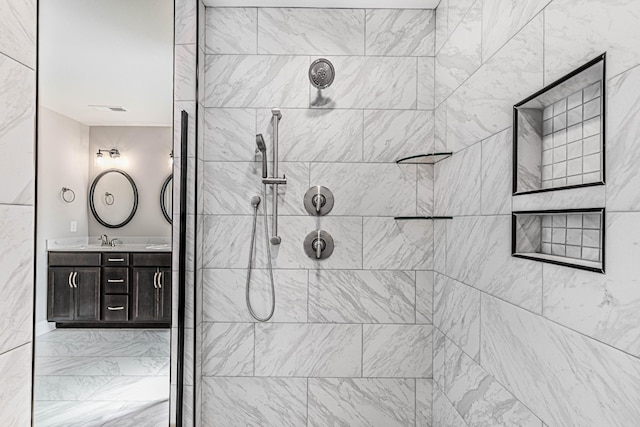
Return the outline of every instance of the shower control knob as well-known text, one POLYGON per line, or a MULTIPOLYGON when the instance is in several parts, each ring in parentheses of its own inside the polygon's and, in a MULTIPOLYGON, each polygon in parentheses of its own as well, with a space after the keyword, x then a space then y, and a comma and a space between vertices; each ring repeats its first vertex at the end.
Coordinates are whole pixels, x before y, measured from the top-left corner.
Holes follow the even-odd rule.
POLYGON ((304 197, 304 206, 308 213, 315 216, 323 216, 328 214, 332 210, 334 203, 334 197, 331 191, 327 188, 323 186, 314 186, 307 191, 304 197))
POLYGON ((332 253, 334 249, 334 242, 332 236, 324 230, 316 230, 309 233, 304 240, 304 248, 306 255, 313 259, 320 260, 328 258, 332 253))

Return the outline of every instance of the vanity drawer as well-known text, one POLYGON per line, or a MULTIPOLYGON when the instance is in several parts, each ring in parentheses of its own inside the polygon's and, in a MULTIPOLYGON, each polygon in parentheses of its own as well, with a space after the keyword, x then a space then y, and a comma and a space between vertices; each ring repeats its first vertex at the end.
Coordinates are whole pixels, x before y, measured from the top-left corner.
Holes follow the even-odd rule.
POLYGON ((125 294, 129 293, 129 269, 126 267, 104 267, 103 270, 102 288, 104 294, 125 294))
POLYGON ((73 267, 84 266, 99 266, 101 263, 101 253, 97 252, 49 252, 48 257, 49 266, 69 266, 73 267))
POLYGON ((107 266, 129 266, 129 253, 115 253, 108 252, 110 253, 103 253, 102 260, 102 265, 107 266))
POLYGON ((129 299, 128 295, 104 295, 103 300, 102 321, 112 321, 123 322, 128 321, 129 315, 129 299))
POLYGON ((164 253, 133 253, 133 266, 162 267, 171 267, 172 255, 169 251, 164 253))

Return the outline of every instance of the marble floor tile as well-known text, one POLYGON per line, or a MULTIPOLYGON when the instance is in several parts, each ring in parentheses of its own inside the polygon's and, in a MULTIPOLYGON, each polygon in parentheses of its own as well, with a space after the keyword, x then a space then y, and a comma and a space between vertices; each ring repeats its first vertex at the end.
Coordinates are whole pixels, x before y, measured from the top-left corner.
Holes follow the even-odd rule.
POLYGON ((2 386, 0 386, 0 414, 2 414, 2 423, 8 426, 26 426, 30 425, 31 413, 31 382, 32 376, 31 359, 31 344, 26 344, 0 355, 0 375, 2 379, 2 386))

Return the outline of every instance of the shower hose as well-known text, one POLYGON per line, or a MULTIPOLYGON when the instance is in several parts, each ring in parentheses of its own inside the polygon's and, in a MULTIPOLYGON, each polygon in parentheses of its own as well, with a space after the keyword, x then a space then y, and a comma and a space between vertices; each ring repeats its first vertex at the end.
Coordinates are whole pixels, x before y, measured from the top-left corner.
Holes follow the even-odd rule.
MULTIPOLYGON (((252 200, 252 204, 254 208, 253 223, 252 231, 246 283, 246 301, 247 307, 252 317, 259 322, 265 322, 271 319, 274 313, 276 300, 273 274, 269 236, 268 229, 268 220, 266 204, 263 210, 264 212, 264 218, 265 240, 267 248, 267 261, 269 273, 271 290, 271 307, 269 315, 266 317, 262 318, 257 315, 253 309, 250 299, 250 284, 255 245, 256 223, 257 223, 258 209, 261 200, 256 195, 257 203, 252 200)), ((266 200, 266 184, 264 183, 262 192, 263 200, 266 200)))

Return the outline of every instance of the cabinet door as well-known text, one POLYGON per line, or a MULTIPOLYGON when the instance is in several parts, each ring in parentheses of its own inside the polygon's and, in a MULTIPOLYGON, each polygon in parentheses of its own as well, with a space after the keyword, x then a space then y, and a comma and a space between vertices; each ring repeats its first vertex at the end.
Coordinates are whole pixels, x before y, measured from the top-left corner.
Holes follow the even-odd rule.
POLYGON ((67 267, 50 267, 48 274, 48 314, 47 319, 50 321, 69 321, 74 319, 74 297, 73 286, 71 280, 73 276, 74 269, 67 267))
POLYGON ((133 270, 133 279, 131 321, 153 321, 157 320, 158 297, 157 280, 158 268, 135 267, 133 270))
POLYGON ((171 322, 172 318, 172 273, 170 268, 160 268, 160 285, 161 283, 160 294, 159 303, 160 303, 158 319, 164 322, 171 322))
POLYGON ((100 320, 100 267, 82 267, 73 269, 76 273, 73 280, 75 295, 75 320, 82 321, 96 321, 100 320))

